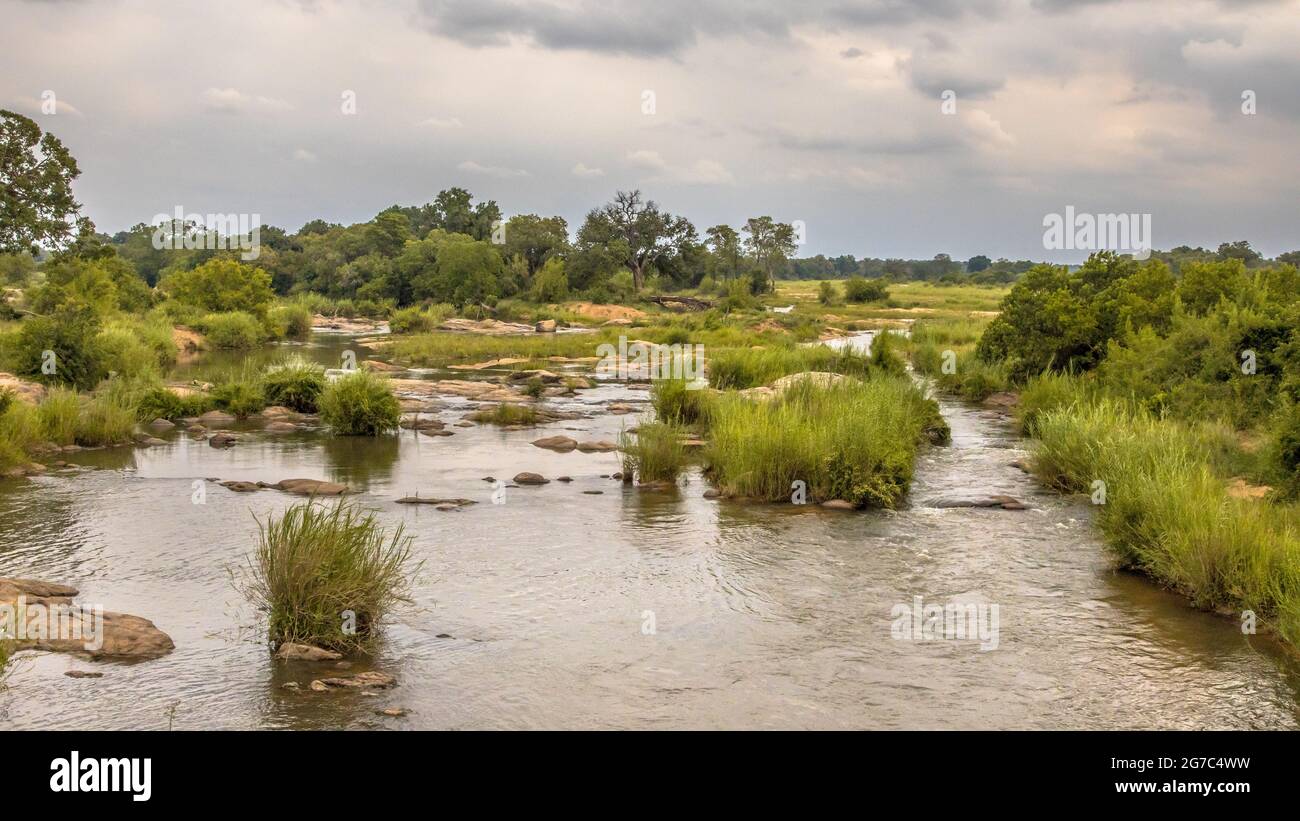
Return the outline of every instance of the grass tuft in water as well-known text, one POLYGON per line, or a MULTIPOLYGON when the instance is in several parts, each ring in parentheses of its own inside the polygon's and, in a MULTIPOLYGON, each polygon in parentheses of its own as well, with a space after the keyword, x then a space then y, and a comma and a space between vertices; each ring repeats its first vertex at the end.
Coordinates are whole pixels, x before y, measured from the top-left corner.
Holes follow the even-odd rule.
POLYGON ((269 641, 275 646, 288 642, 304 643, 340 651, 365 649, 373 639, 383 619, 397 603, 407 601, 412 578, 421 565, 412 562, 411 539, 400 525, 391 533, 379 524, 374 514, 342 500, 331 507, 314 502, 302 502, 289 507, 280 518, 269 517, 265 523, 259 522, 259 545, 250 560, 251 582, 245 592, 268 617, 269 641))

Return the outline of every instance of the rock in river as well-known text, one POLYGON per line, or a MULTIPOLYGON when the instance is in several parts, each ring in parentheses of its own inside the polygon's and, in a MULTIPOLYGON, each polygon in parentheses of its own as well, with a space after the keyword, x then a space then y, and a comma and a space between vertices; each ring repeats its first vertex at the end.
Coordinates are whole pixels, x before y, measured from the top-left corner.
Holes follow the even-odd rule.
POLYGON ((578 447, 578 442, 570 437, 560 435, 540 438, 530 443, 535 446, 560 452, 568 452, 573 450, 578 447))
POLYGON ((549 481, 537 473, 527 472, 521 472, 514 477, 513 482, 519 485, 540 485, 549 483, 549 481))
POLYGON ((288 660, 319 661, 336 660, 343 658, 340 653, 311 645, 289 642, 280 645, 275 655, 275 659, 288 660))
POLYGON ((169 653, 176 647, 171 639, 148 620, 137 616, 73 606, 72 600, 78 593, 76 588, 32 579, 0 578, 0 604, 23 614, 27 624, 18 626, 21 634, 16 640, 17 649, 24 649, 83 654, 93 659, 106 658, 140 659, 155 658, 169 653))

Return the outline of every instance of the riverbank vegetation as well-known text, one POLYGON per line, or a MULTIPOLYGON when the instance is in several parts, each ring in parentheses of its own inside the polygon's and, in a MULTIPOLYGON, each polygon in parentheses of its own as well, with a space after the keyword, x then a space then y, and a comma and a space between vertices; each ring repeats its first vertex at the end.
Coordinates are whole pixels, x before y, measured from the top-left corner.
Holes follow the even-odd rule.
POLYGON ((938 386, 978 400, 993 390, 1019 390, 1018 420, 1022 430, 1036 439, 1031 468, 1048 486, 1091 495, 1096 524, 1121 563, 1187 595, 1199 607, 1242 615, 1248 610, 1293 645, 1300 644, 1300 359, 1300 275, 1291 263, 1267 263, 1239 242, 1210 253, 1138 260, 1098 252, 1077 270, 1043 265, 1026 271, 982 330, 952 322, 917 322, 909 348, 918 371, 933 375, 938 386))
POLYGON ((379 524, 374 515, 344 500, 328 507, 313 501, 290 506, 279 519, 272 516, 259 525, 259 544, 249 563, 247 594, 267 617, 269 641, 276 646, 290 641, 343 652, 369 648, 384 618, 397 603, 408 601, 407 592, 420 565, 412 560, 412 539, 400 525, 391 533, 379 524))
POLYGON ((330 382, 320 395, 319 403, 321 418, 336 434, 375 436, 397 430, 401 417, 401 408, 386 379, 364 370, 358 370, 330 382))
POLYGON ((910 487, 916 450, 923 442, 946 440, 946 428, 936 406, 906 377, 876 373, 863 380, 851 378, 824 384, 812 379, 798 381, 773 398, 757 401, 732 392, 720 396, 708 415, 708 444, 704 452, 707 474, 725 494, 774 501, 790 501, 796 482, 804 482, 808 502, 842 500, 859 507, 897 508, 910 487))

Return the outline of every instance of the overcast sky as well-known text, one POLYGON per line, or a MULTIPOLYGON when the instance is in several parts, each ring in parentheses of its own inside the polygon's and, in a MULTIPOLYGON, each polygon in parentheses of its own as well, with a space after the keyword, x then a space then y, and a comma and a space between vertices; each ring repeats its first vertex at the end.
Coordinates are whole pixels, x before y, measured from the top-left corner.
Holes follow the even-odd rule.
POLYGON ((702 229, 763 214, 808 226, 803 253, 928 258, 936 253, 1079 261, 1084 252, 1043 250, 1043 217, 1073 204, 1078 211, 1151 213, 1155 247, 1247 239, 1267 255, 1300 248, 1300 2, 1230 0, 899 0, 770 2, 701 0, 518 2, 511 0, 407 0, 403 2, 224 0, 220 3, 0 0, 0 105, 28 114, 67 143, 83 170, 74 190, 99 228, 110 233, 182 206, 188 213, 245 212, 293 230, 315 216, 342 223, 365 221, 387 205, 427 203, 440 189, 457 184, 513 213, 560 214, 576 229, 587 210, 634 186, 702 229), (58 99, 58 114, 40 113, 46 90, 58 99), (942 112, 944 90, 955 92, 956 114, 942 112), (1244 91, 1254 91, 1256 114, 1242 113, 1244 91), (344 92, 355 93, 356 115, 342 113, 344 92))

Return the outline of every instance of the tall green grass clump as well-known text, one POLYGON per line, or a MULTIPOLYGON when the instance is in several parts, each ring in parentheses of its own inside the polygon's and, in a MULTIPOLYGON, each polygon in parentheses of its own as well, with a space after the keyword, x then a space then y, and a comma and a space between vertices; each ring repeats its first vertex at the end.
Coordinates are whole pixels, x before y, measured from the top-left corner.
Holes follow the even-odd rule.
POLYGON ((743 389, 766 385, 785 375, 806 371, 826 371, 864 377, 873 370, 872 361, 866 356, 847 350, 836 350, 824 345, 794 346, 776 345, 762 348, 724 349, 711 355, 706 366, 711 386, 720 389, 743 389))
POLYGON ((906 377, 879 376, 863 382, 846 380, 824 387, 806 381, 767 401, 752 401, 733 393, 720 399, 712 414, 705 456, 710 476, 726 494, 775 501, 790 500, 794 481, 805 482, 809 502, 843 499, 861 507, 897 508, 910 487, 916 450, 923 440, 944 440, 947 428, 934 404, 906 377))
POLYGON ((1091 402, 1078 402, 1041 413, 1033 424, 1040 440, 1034 456, 1034 472, 1048 484, 1064 491, 1092 494, 1097 525, 1123 565, 1141 571, 1188 596, 1198 607, 1236 613, 1249 609, 1274 626, 1287 641, 1300 645, 1300 537, 1295 516, 1265 502, 1231 498, 1225 493, 1223 480, 1211 469, 1212 445, 1202 433, 1172 421, 1159 419, 1131 403, 1102 399, 1091 402))
POLYGON ((502 426, 521 425, 534 425, 541 421, 541 414, 537 409, 529 405, 501 402, 491 409, 480 409, 469 415, 470 419, 476 422, 502 426))
POLYGON ((367 371, 359 370, 328 383, 320 397, 319 406, 322 420, 337 434, 374 436, 390 432, 398 427, 401 414, 400 405, 385 379, 367 371))
POLYGON ((688 389, 686 379, 660 379, 653 381, 651 389, 651 400, 658 420, 678 426, 706 425, 713 405, 716 401, 716 392, 708 389, 688 389))
POLYGON ((1037 435, 1037 419, 1045 413, 1086 400, 1091 395, 1083 378, 1069 374, 1050 371, 1028 379, 1020 393, 1020 400, 1017 407, 1017 418, 1022 434, 1032 437, 1037 435))
POLYGON ((17 399, 15 392, 11 390, 0 390, 0 469, 8 469, 26 464, 29 460, 27 455, 30 447, 41 441, 40 425, 35 408, 28 403, 17 399))
POLYGON ((51 388, 36 408, 36 413, 42 438, 58 445, 69 445, 75 443, 81 409, 81 403, 76 391, 65 388, 51 388))
POLYGON ((199 416, 215 407, 215 400, 204 394, 194 394, 182 397, 159 385, 155 385, 142 391, 135 402, 137 419, 146 422, 159 418, 172 421, 186 417, 199 416))
POLYGON ((259 608, 268 615, 269 639, 276 646, 288 642, 303 643, 341 651, 361 650, 369 646, 386 614, 398 603, 408 601, 409 583, 420 565, 412 563, 411 541, 400 525, 391 533, 379 524, 373 513, 362 511, 344 500, 330 507, 312 502, 295 503, 278 519, 269 516, 265 524, 259 521, 259 545, 250 560, 251 579, 247 592, 259 608))
POLYGON ((298 412, 314 413, 318 410, 320 398, 326 387, 324 368, 299 356, 291 356, 281 362, 267 367, 261 379, 266 402, 270 405, 284 406, 298 412))
POLYGON ((623 454, 623 473, 628 476, 635 476, 640 483, 661 482, 675 482, 686 461, 686 449, 683 443, 684 429, 679 425, 662 422, 649 422, 639 425, 635 434, 624 432, 620 435, 620 449, 623 454))
POLYGON ((136 423, 135 406, 110 390, 96 395, 82 406, 75 435, 76 444, 89 447, 95 447, 126 443, 132 440, 136 423))

